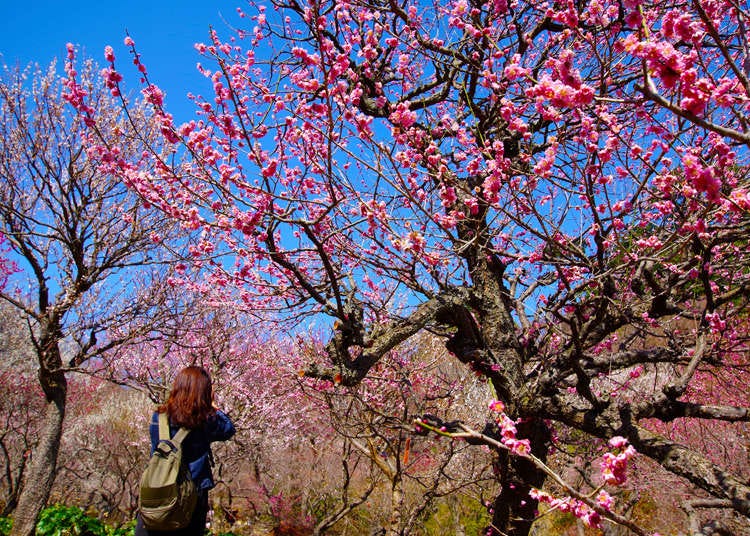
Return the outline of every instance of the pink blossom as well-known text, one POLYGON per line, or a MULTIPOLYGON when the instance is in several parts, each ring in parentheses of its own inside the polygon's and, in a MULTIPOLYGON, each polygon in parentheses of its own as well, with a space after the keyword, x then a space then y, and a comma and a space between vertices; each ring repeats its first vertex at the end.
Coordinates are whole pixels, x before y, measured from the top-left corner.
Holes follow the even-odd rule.
POLYGON ((451 13, 455 16, 460 16, 466 14, 468 10, 468 5, 466 0, 457 0, 454 4, 451 13))
POLYGON ((503 402, 499 400, 493 400, 495 401, 490 402, 489 407, 490 410, 494 412, 500 413, 504 412, 505 408, 505 406, 503 402))
POLYGON ((410 231, 404 239, 399 242, 401 247, 405 251, 410 252, 416 255, 421 254, 424 249, 425 244, 425 240, 423 236, 416 231, 410 231))
POLYGON ((604 480, 607 484, 620 485, 626 481, 626 471, 628 462, 636 453, 632 446, 627 445, 627 440, 620 436, 616 436, 610 439, 609 444, 613 449, 613 452, 608 452, 604 454, 601 464, 601 473, 604 480))
POLYGON ((111 92, 113 96, 117 96, 120 94, 118 86, 119 82, 121 82, 123 78, 122 75, 109 66, 108 68, 102 69, 101 74, 105 81, 105 85, 111 92))
POLYGON ((663 245, 660 239, 654 235, 649 237, 645 239, 640 239, 635 242, 640 247, 646 249, 660 249, 663 245))
POLYGON ((641 376, 644 370, 643 366, 638 365, 640 366, 637 366, 629 372, 629 374, 630 378, 635 379, 641 376))
POLYGON ((144 95, 146 101, 158 107, 162 107, 163 105, 164 94, 162 90, 156 86, 151 84, 142 90, 142 94, 144 95))
POLYGON ((479 211, 479 207, 477 199, 473 197, 471 197, 464 200, 464 205, 468 208, 471 215, 477 215, 479 211))
POLYGON ((750 211, 750 190, 742 189, 736 189, 729 195, 730 207, 731 210, 737 212, 746 212, 750 211))
POLYGON ((715 334, 721 333, 725 331, 727 326, 726 321, 722 319, 718 312, 705 313, 706 322, 707 321, 710 327, 711 332, 715 334))
POLYGON ((510 438, 504 441, 504 443, 515 454, 521 456, 526 456, 531 452, 530 446, 530 442, 528 439, 518 440, 513 438, 510 438))
POLYGON ((261 174, 264 178, 268 178, 275 175, 277 168, 278 164, 278 160, 272 159, 266 166, 261 169, 261 174))
POLYGON ((441 204, 445 207, 450 207, 454 205, 457 199, 457 194, 456 196, 455 188, 451 187, 445 187, 441 189, 440 198, 441 196, 441 204))
POLYGON ((391 122, 404 128, 408 128, 416 122, 417 116, 415 112, 409 110, 409 102, 400 102, 396 107, 396 109, 390 114, 389 119, 391 122))
POLYGON ((577 27, 579 21, 578 14, 578 10, 575 3, 571 0, 567 0, 565 9, 559 11, 549 10, 548 11, 550 18, 571 28, 577 27))
POLYGON ((677 41, 692 42, 701 42, 705 33, 702 29, 700 22, 693 20, 690 14, 684 11, 675 9, 670 11, 664 16, 661 28, 661 32, 664 37, 668 39, 673 39, 677 41))
POLYGON ((532 98, 536 97, 542 101, 548 100, 554 106, 564 108, 574 108, 591 103, 594 96, 593 88, 587 85, 582 84, 578 87, 571 86, 561 81, 552 79, 548 74, 543 74, 536 85, 526 90, 526 95, 532 98))
POLYGON ((597 504, 603 508, 607 510, 611 510, 614 502, 612 497, 604 490, 600 490, 596 497, 597 504))
POLYGON ((503 74, 504 78, 510 81, 521 78, 524 78, 530 75, 531 70, 520 65, 520 55, 517 54, 512 57, 510 62, 505 68, 503 74))
POLYGON ((534 488, 528 493, 530 497, 540 502, 549 504, 550 508, 558 510, 564 513, 569 512, 581 520, 588 526, 598 528, 601 524, 601 516, 584 502, 571 497, 556 498, 548 493, 534 488))
POLYGON ((685 176, 691 185, 699 192, 705 192, 710 200, 716 200, 722 183, 720 179, 715 173, 712 167, 704 166, 698 156, 692 152, 688 152, 687 154, 683 155, 682 160, 685 176))

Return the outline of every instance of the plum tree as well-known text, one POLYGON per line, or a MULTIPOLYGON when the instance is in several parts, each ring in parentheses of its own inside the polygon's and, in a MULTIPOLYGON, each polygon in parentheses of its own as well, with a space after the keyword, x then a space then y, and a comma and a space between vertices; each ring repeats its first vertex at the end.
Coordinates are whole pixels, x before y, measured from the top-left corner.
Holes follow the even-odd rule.
MULTIPOLYGON (((107 169, 108 163, 86 149, 87 127, 63 97, 61 80, 53 65, 46 71, 5 68, 0 79, 0 232, 4 238, 2 270, 10 273, 0 292, 0 298, 20 320, 33 348, 25 367, 36 368, 43 397, 37 443, 31 454, 14 514, 13 534, 32 535, 38 514, 47 500, 54 480, 67 399, 66 373, 77 370, 114 348, 149 334, 161 317, 159 285, 152 284, 163 270, 158 267, 167 250, 160 246, 160 241, 168 242, 175 226, 162 214, 146 210, 146 204, 107 169)), ((149 136, 149 113, 135 101, 129 112, 130 121, 123 121, 122 109, 99 80, 94 65, 88 61, 77 76, 82 89, 96 103, 100 113, 97 134, 115 144, 124 156, 136 157, 144 151, 143 139, 157 139, 149 136), (138 125, 139 136, 133 135, 132 124, 138 125)))
MULTIPOLYGON (((154 206, 202 236, 184 270, 203 270, 202 291, 294 325, 312 316, 331 318, 325 359, 310 364, 306 374, 349 385, 359 384, 392 349, 426 329, 440 336, 456 359, 490 382, 519 441, 528 441, 529 452, 498 451, 497 473, 501 490, 494 503, 491 533, 523 535, 530 531, 547 473, 540 469, 550 447, 550 424, 567 427, 603 444, 621 439, 713 500, 743 516, 750 515, 748 475, 734 471, 700 445, 664 434, 653 422, 748 422, 747 396, 697 397, 707 376, 727 373, 744 383, 748 361, 747 314, 750 267, 747 244, 750 195, 748 180, 750 76, 746 5, 728 0, 693 0, 681 3, 622 0, 528 2, 524 0, 414 2, 389 0, 313 1, 279 0, 238 11, 242 21, 229 39, 212 30, 209 42, 197 46, 210 62, 200 68, 213 85, 213 95, 196 98, 197 116, 177 126, 129 37, 125 40, 142 75, 144 97, 153 107, 164 142, 190 158, 178 167, 156 151, 147 158, 118 158, 113 147, 95 140, 91 147, 115 163, 112 172, 154 206), (632 375, 649 379, 638 397, 619 397, 617 387, 632 375)), ((67 97, 88 124, 97 125, 97 105, 81 96, 71 61, 67 97)), ((106 82, 116 96, 122 79, 109 47, 106 82)), ((474 438, 500 447, 498 430, 474 438)))

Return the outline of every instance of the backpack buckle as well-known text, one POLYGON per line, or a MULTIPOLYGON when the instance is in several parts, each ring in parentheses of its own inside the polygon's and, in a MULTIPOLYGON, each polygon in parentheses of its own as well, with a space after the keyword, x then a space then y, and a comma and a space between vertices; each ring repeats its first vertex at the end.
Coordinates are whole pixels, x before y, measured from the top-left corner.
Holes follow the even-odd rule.
POLYGON ((173 442, 168 440, 160 440, 157 445, 155 449, 154 453, 159 455, 162 457, 166 457, 172 453, 176 452, 177 448, 173 442))

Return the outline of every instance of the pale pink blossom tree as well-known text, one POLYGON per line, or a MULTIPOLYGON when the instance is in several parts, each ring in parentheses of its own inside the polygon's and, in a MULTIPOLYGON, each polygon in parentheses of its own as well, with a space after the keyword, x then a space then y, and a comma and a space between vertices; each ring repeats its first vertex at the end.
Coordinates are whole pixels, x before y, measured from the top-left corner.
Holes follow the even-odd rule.
MULTIPOLYGON (((46 70, 5 68, 0 75, 0 231, 4 240, 0 300, 15 311, 33 351, 29 352, 22 370, 36 369, 39 389, 27 393, 38 397, 39 424, 34 447, 30 452, 13 515, 13 534, 26 535, 34 533, 37 515, 47 501, 54 480, 67 401, 67 374, 80 369, 115 347, 147 335, 160 319, 161 286, 153 284, 163 270, 158 266, 167 256, 162 243, 168 244, 175 225, 128 190, 110 168, 114 163, 95 151, 89 152, 84 139, 91 133, 63 97, 63 86, 53 64, 46 70)), ((126 122, 118 105, 99 81, 93 63, 85 63, 78 74, 79 92, 97 104, 96 135, 121 153, 118 158, 137 158, 147 149, 144 140, 151 140, 148 150, 157 150, 159 139, 149 134, 150 115, 144 107, 134 102, 126 122), (134 135, 133 125, 138 125, 138 136, 134 135)))
MULTIPOLYGON (((118 160, 112 171, 152 205, 203 236, 185 270, 209 271, 200 286, 214 296, 293 323, 324 314, 332 320, 325 360, 309 364, 306 374, 347 385, 359 384, 393 349, 425 329, 439 335, 457 360, 492 383, 505 415, 491 431, 469 437, 497 448, 500 492, 495 501, 492 533, 527 535, 533 521, 545 480, 551 476, 543 467, 551 441, 549 424, 567 427, 605 444, 621 437, 642 454, 710 498, 746 517, 750 515, 749 478, 698 445, 666 434, 653 422, 748 422, 747 397, 700 397, 707 376, 733 371, 741 382, 748 363, 747 321, 750 260, 748 255, 750 55, 746 5, 728 0, 695 0, 681 4, 635 0, 553 2, 449 0, 435 3, 347 1, 301 3, 291 0, 241 9, 237 32, 226 40, 212 30, 210 42, 197 47, 209 62, 200 68, 214 86, 211 96, 196 96, 197 117, 176 126, 130 39, 126 42, 141 73, 144 97, 152 104, 165 141, 191 158, 179 167, 155 152, 147 159, 118 160), (649 387, 632 398, 619 396, 616 386, 631 375, 647 377, 649 387), (232 260, 213 261, 217 252, 233 254, 232 260)), ((88 124, 96 125, 96 105, 80 94, 71 62, 67 96, 88 124)), ((107 86, 118 96, 121 75, 108 48, 107 86)))

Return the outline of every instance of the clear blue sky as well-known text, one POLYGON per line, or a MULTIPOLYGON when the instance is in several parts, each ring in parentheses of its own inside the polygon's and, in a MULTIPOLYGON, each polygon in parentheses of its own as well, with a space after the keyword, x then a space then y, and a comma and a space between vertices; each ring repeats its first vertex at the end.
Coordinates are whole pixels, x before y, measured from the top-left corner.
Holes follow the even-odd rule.
POLYGON ((36 63, 45 66, 57 56, 60 73, 66 52, 65 44, 71 42, 79 46, 79 51, 104 66, 103 46, 109 44, 114 47, 118 66, 124 73, 128 89, 136 89, 137 77, 130 64, 131 58, 123 42, 127 30, 134 39, 153 82, 161 86, 167 92, 167 106, 178 122, 186 120, 192 108, 185 97, 187 92, 204 93, 210 88, 194 67, 201 59, 193 47, 194 42, 207 42, 209 26, 216 28, 222 36, 228 36, 227 21, 237 25, 236 7, 244 7, 243 0, 127 0, 122 2, 59 0, 0 0, 0 62, 9 65, 36 63))

